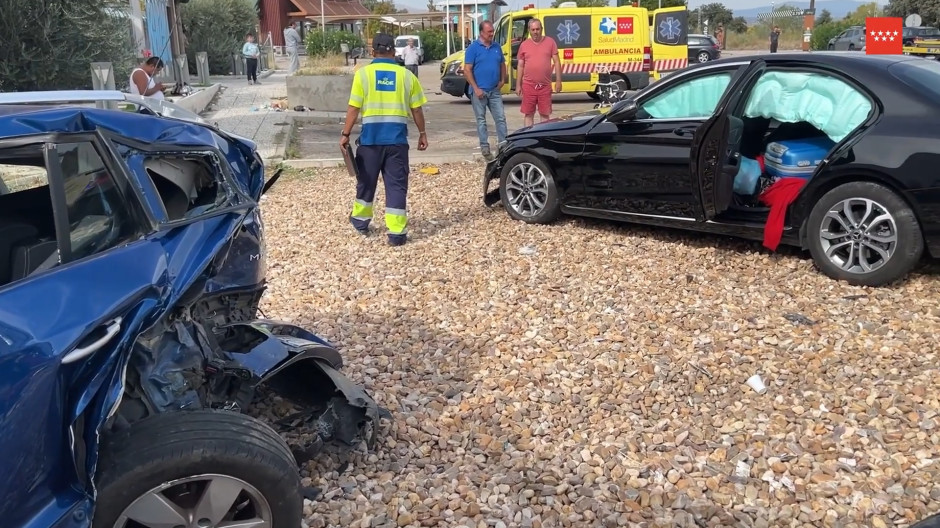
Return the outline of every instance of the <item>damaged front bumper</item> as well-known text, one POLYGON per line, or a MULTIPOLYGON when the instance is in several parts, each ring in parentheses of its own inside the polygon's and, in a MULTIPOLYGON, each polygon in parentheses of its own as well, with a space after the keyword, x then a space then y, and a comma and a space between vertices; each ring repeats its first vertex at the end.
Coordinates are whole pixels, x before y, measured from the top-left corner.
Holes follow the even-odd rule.
POLYGON ((350 446, 356 446, 364 442, 369 449, 374 448, 379 417, 390 417, 390 413, 380 407, 366 391, 339 372, 343 365, 342 357, 334 347, 314 334, 298 326, 279 321, 267 320, 257 320, 248 322, 231 324, 217 329, 220 348, 230 354, 231 360, 252 373, 251 389, 265 386, 302 408, 293 417, 303 417, 303 421, 315 429, 319 442, 337 441, 350 446))
POLYGON ((484 203, 487 207, 491 207, 497 204, 500 200, 500 191, 499 187, 500 179, 500 173, 502 169, 502 163, 500 153, 501 148, 498 148, 496 157, 486 163, 483 174, 483 199, 484 203), (497 186, 491 190, 489 189, 490 183, 495 180, 497 186))

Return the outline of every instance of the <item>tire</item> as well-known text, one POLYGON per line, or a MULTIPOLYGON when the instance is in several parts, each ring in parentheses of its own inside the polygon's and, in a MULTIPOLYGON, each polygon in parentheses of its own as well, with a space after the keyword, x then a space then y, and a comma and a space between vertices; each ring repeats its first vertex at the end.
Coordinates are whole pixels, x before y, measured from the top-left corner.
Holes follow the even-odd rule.
POLYGON ((560 206, 554 178, 549 168, 536 156, 526 153, 520 153, 509 159, 502 170, 499 187, 501 202, 511 218, 533 224, 548 224, 557 219, 560 214, 560 206), (538 202, 542 202, 542 206, 538 208, 538 202), (520 201, 517 206, 513 201, 520 201), (523 189, 527 184, 529 188, 523 189))
POLYGON ((855 48, 854 44, 850 44, 848 47, 848 51, 855 51, 856 48, 855 48))
MULTIPOLYGON (((223 492, 224 500, 215 495, 216 513, 206 518, 215 526, 225 509, 237 504, 246 506, 236 512, 235 521, 268 516, 268 526, 275 528, 296 528, 301 525, 303 502, 298 467, 286 443, 276 432, 262 422, 241 414, 223 411, 179 411, 154 416, 110 436, 102 444, 97 481, 98 495, 92 528, 123 527, 125 510, 155 490, 164 488, 164 498, 173 496, 178 491, 200 493, 209 487, 203 483, 211 481, 214 489, 223 492), (237 497, 223 491, 243 489, 237 497)), ((189 527, 188 521, 179 523, 189 527)))
POLYGON ((834 45, 830 44, 829 44, 827 49, 830 51, 833 51, 834 49, 834 45))
POLYGON ((852 182, 834 188, 819 199, 808 217, 805 231, 810 252, 818 269, 831 278, 848 281, 852 285, 881 286, 902 278, 917 264, 924 252, 924 241, 922 232, 914 212, 902 198, 884 186, 870 182, 852 182), (843 210, 847 202, 850 206, 851 217, 843 210), (875 235, 886 240, 871 240, 868 235, 875 235), (866 222, 877 218, 883 219, 875 224, 866 222), (872 207, 866 216, 866 206, 872 207), (865 270, 865 262, 871 270, 865 270), (868 248, 879 248, 880 252, 868 248))
POLYGON ((712 59, 708 52, 704 51, 701 51, 697 56, 697 61, 700 63, 705 63, 712 59))

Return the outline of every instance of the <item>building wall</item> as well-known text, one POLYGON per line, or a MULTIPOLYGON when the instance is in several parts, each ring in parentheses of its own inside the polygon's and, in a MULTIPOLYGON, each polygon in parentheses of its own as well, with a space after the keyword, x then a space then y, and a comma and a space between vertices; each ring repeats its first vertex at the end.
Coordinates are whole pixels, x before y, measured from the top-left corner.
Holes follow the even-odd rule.
POLYGON ((170 32, 168 20, 167 5, 166 0, 146 0, 146 18, 148 39, 152 56, 159 56, 164 62, 168 72, 173 63, 172 52, 170 44, 170 32))
POLYGON ((264 42, 269 31, 271 34, 273 46, 284 46, 284 42, 283 31, 289 22, 287 13, 296 10, 289 0, 263 0, 262 5, 262 11, 260 19, 260 27, 261 33, 259 41, 264 42))

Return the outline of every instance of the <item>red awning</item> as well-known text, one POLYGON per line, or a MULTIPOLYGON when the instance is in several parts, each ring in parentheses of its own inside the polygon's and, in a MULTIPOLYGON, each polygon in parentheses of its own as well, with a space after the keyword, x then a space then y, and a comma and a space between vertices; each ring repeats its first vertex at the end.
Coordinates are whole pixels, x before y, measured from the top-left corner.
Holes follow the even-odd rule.
MULTIPOLYGON (((323 0, 323 16, 328 17, 344 17, 355 18, 370 15, 370 11, 361 4, 359 0, 323 0)), ((290 0, 304 16, 321 16, 320 4, 320 0, 290 0)))

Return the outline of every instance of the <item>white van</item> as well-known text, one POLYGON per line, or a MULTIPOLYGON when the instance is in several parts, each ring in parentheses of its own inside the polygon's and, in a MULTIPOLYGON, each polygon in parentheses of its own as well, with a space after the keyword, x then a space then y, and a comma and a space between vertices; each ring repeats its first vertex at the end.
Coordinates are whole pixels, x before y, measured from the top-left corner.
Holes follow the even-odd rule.
POLYGON ((413 39, 415 46, 418 50, 419 60, 419 64, 423 64, 424 60, 424 50, 419 36, 415 35, 401 35, 396 38, 395 43, 395 47, 396 59, 398 62, 403 64, 403 58, 402 54, 405 47, 407 47, 409 39, 413 39))

